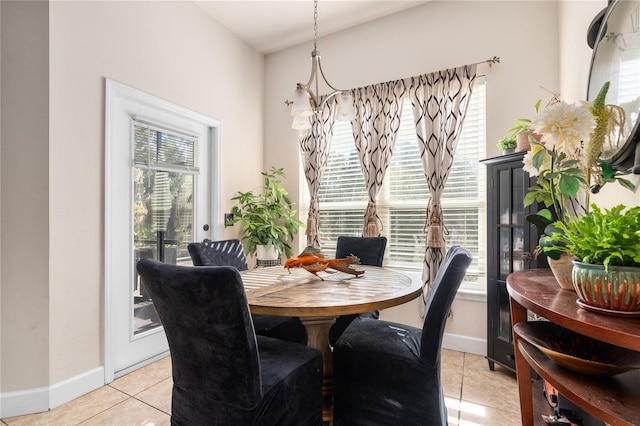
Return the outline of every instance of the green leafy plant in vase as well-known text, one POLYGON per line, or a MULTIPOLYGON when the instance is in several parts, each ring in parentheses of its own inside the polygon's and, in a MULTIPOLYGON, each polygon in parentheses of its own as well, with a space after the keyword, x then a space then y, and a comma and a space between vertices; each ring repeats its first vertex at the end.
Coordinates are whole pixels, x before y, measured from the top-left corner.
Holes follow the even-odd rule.
POLYGON ((593 307, 607 311, 621 311, 640 314, 640 206, 629 208, 621 204, 609 209, 601 209, 593 203, 590 213, 568 219, 564 222, 556 222, 558 231, 553 233, 551 237, 559 243, 549 248, 555 248, 575 256, 573 272, 573 284, 583 308, 593 307))
POLYGON ((505 154, 509 152, 513 152, 517 146, 517 144, 516 139, 510 136, 506 136, 501 139, 498 142, 496 146, 505 154))
POLYGON ((291 242, 304 223, 297 218, 297 211, 293 209, 293 205, 289 198, 286 189, 282 186, 282 181, 286 176, 283 169, 272 167, 269 171, 262 172, 263 180, 263 185, 260 192, 249 191, 245 192, 239 191, 236 196, 231 199, 237 202, 232 209, 232 219, 226 222, 225 227, 240 222, 242 230, 242 240, 247 254, 255 254, 258 246, 264 246, 268 249, 274 247, 280 255, 291 256, 291 242))
MULTIPOLYGON (((541 137, 539 134, 534 133, 531 129, 532 120, 528 118, 518 118, 514 120, 514 125, 508 129, 510 133, 509 137, 516 140, 516 147, 518 151, 524 151, 529 150, 531 146, 531 142, 539 142, 541 137)), ((538 113, 541 102, 539 99, 535 104, 534 109, 536 114, 538 113)))

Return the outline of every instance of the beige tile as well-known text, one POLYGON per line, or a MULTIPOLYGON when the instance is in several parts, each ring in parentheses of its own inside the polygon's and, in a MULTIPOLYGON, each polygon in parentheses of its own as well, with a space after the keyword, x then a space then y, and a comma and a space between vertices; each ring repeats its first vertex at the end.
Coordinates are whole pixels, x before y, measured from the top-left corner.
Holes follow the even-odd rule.
POLYGON ((457 398, 452 398, 445 396, 445 405, 447 408, 447 417, 449 426, 453 426, 458 425, 459 412, 460 404, 460 400, 457 398))
POLYGON ((458 365, 462 366, 464 363, 464 359, 465 353, 448 349, 441 349, 441 360, 444 364, 444 362, 458 365))
POLYGON ((140 400, 168 414, 171 414, 171 398, 172 394, 173 380, 169 378, 154 386, 136 395, 136 399, 140 400))
POLYGON ((132 396, 161 382, 172 376, 171 369, 171 361, 170 357, 166 357, 140 369, 126 375, 112 382, 110 386, 132 396))
POLYGON ((441 365, 441 377, 444 396, 460 399, 462 394, 463 374, 463 365, 454 363, 442 362, 441 365))
POLYGON ((490 425, 511 426, 519 426, 521 423, 519 414, 506 411, 486 406, 467 401, 463 400, 460 402, 459 413, 459 426, 486 426, 490 425))
POLYGON ((3 419, 6 424, 10 426, 34 425, 43 426, 75 425, 100 413, 124 401, 128 396, 119 391, 108 387, 102 387, 65 404, 43 413, 39 413, 16 417, 3 419))
POLYGON ((489 370, 489 365, 488 360, 484 356, 473 354, 467 353, 463 354, 464 359, 464 363, 465 367, 470 369, 485 370, 489 370))
POLYGON ((498 365, 495 366, 495 371, 490 371, 485 358, 475 355, 465 354, 465 359, 461 399, 472 403, 484 405, 512 413, 519 413, 519 402, 516 378, 515 373, 498 365))
POLYGON ((133 398, 131 398, 79 424, 85 426, 112 426, 116 425, 121 426, 166 426, 170 425, 170 416, 167 414, 133 398))

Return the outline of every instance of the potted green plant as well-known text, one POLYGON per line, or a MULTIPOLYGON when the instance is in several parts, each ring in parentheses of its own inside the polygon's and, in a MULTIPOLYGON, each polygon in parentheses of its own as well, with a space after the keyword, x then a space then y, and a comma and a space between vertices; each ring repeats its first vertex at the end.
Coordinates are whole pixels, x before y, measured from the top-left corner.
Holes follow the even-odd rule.
MULTIPOLYGON (((539 142, 541 138, 541 135, 534 133, 531 129, 532 120, 527 118, 518 118, 514 120, 514 125, 508 129, 510 133, 509 137, 513 138, 516 142, 516 147, 518 151, 526 151, 530 149, 532 141, 539 142)), ((538 113, 541 102, 541 100, 538 100, 534 107, 536 114, 538 113)))
POLYGON ((502 154, 508 154, 514 152, 517 145, 516 139, 514 137, 510 136, 506 136, 499 140, 496 146, 504 153, 502 154))
MULTIPOLYGON (((239 191, 236 196, 231 199, 237 202, 231 212, 232 218, 226 222, 224 226, 231 226, 240 221, 242 229, 242 240, 247 254, 255 254, 261 245, 267 250, 273 248, 278 252, 276 259, 283 254, 291 258, 291 242, 304 223, 296 217, 297 212, 288 197, 288 193, 281 183, 286 176, 282 168, 271 167, 270 171, 262 172, 263 180, 263 185, 260 192, 249 191, 245 192, 239 191)), ((261 256, 257 257, 262 260, 261 256)))
POLYGON ((573 284, 581 303, 601 309, 615 311, 640 312, 640 206, 628 208, 621 204, 609 209, 601 209, 593 203, 590 213, 575 217, 555 224, 559 231, 551 234, 560 244, 555 247, 575 256, 573 271, 573 284))

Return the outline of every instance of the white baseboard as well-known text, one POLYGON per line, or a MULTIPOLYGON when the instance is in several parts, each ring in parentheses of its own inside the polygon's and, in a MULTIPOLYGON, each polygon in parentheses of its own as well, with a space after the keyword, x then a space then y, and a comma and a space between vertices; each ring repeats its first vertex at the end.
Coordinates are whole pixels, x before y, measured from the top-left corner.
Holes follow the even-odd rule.
POLYGON ((7 392, 0 394, 0 418, 4 418, 36 413, 45 411, 59 406, 76 398, 101 387, 105 384, 104 367, 99 367, 48 387, 44 387, 12 392, 7 392))
POLYGON ((99 367, 53 385, 50 388, 49 408, 55 408, 80 396, 97 389, 105 385, 105 376, 104 367, 99 367))
POLYGON ((470 353, 486 357, 487 343, 486 339, 477 338, 461 335, 445 333, 443 337, 443 342, 442 346, 443 348, 457 351, 470 353))
POLYGON ((21 391, 7 392, 0 394, 0 418, 4 418, 46 411, 49 409, 49 388, 45 387, 41 387, 21 391))

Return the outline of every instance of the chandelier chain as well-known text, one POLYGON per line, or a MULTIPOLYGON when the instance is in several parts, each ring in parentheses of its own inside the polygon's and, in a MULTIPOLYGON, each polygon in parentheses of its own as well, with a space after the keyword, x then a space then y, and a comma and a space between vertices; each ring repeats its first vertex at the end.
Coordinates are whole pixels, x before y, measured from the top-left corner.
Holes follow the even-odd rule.
POLYGON ((317 50, 318 28, 317 21, 318 16, 317 9, 317 0, 314 0, 314 50, 317 50))
POLYGON ((338 90, 328 82, 323 72, 320 60, 320 55, 317 49, 318 35, 318 0, 314 0, 313 31, 314 29, 314 49, 311 53, 311 73, 307 84, 297 83, 294 100, 291 107, 291 114, 294 118, 292 128, 299 130, 306 130, 311 129, 311 122, 309 117, 315 114, 321 114, 328 101, 331 99, 337 100, 337 104, 336 109, 331 109, 335 114, 336 120, 352 120, 356 115, 354 105, 353 96, 346 91, 338 90), (334 91, 326 95, 320 97, 320 80, 324 81, 325 85, 334 91))

